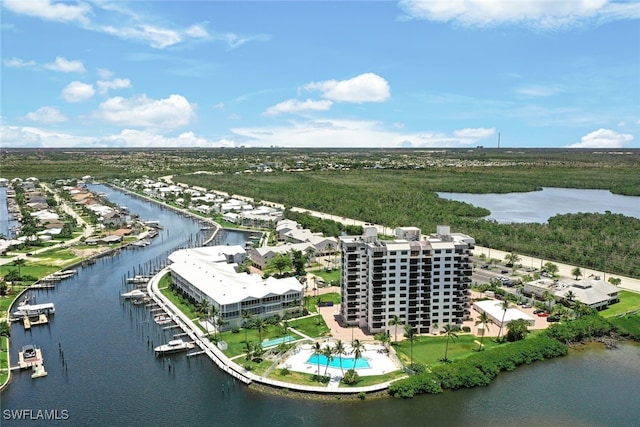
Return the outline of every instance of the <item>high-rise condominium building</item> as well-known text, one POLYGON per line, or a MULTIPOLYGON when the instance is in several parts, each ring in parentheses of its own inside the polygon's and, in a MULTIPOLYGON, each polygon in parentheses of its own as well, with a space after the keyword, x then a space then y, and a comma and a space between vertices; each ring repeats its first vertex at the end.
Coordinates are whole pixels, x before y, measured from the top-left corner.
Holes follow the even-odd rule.
POLYGON ((396 229, 396 240, 380 240, 375 227, 367 225, 362 236, 348 236, 340 239, 342 269, 341 286, 342 296, 340 312, 342 322, 351 325, 356 325, 371 333, 387 331, 393 334, 396 326, 390 324, 396 315, 401 325, 410 324, 421 334, 436 332, 446 324, 459 325, 470 316, 470 288, 472 270, 470 256, 475 243, 474 239, 466 235, 450 232, 449 226, 437 226, 437 233, 423 238, 420 229, 413 227, 400 227, 396 229))

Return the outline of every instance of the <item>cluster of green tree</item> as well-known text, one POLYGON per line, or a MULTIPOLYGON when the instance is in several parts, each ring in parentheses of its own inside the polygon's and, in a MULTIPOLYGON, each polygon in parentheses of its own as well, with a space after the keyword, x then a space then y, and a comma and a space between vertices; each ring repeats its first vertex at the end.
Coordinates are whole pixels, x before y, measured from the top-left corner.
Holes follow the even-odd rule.
POLYGON ((348 235, 360 235, 363 231, 361 226, 343 224, 332 220, 318 218, 305 213, 297 212, 286 209, 284 213, 285 218, 295 221, 304 228, 307 228, 314 232, 320 232, 325 236, 340 237, 344 232, 348 235))
POLYGON ((633 277, 640 277, 640 219, 607 212, 603 214, 597 213, 585 213, 557 215, 549 219, 548 224, 500 224, 488 221, 469 221, 462 219, 458 225, 460 230, 473 235, 477 242, 482 245, 520 253, 525 253, 545 259, 551 259, 600 271, 612 272, 633 277))
MULTIPOLYGON (((424 171, 371 171, 292 174, 232 175, 192 175, 175 178, 182 182, 278 202, 291 206, 296 206, 393 227, 407 225, 419 226, 424 232, 434 231, 438 224, 448 224, 455 230, 472 235, 478 244, 578 265, 591 269, 636 277, 640 277, 640 220, 617 214, 571 214, 554 216, 547 224, 505 224, 479 219, 489 214, 487 210, 464 203, 440 199, 434 191, 484 192, 488 189, 494 192, 525 191, 537 188, 530 182, 533 178, 521 169, 502 168, 424 171)), ((630 178, 628 171, 608 175, 602 171, 604 182, 587 173, 579 181, 577 176, 566 182, 562 181, 569 171, 550 173, 544 169, 529 171, 535 179, 548 173, 557 180, 546 184, 560 186, 602 188, 608 184, 612 190, 623 174, 627 182, 638 180, 633 186, 640 190, 640 177, 630 178)))
POLYGON ((568 351, 567 344, 610 334, 615 329, 607 320, 594 313, 569 322, 553 325, 546 331, 538 335, 490 350, 475 353, 463 359, 458 359, 451 362, 435 366, 430 370, 392 383, 388 390, 391 395, 397 397, 411 397, 417 394, 426 393, 440 393, 444 389, 452 389, 467 388, 488 385, 501 371, 510 371, 523 364, 529 364, 533 362, 566 355, 568 351))

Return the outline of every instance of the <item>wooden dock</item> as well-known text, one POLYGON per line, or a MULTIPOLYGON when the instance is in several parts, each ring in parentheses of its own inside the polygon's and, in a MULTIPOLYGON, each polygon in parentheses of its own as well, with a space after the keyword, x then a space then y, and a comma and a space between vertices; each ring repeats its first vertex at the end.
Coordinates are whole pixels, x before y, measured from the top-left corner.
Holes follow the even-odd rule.
POLYGON ((23 319, 23 324, 25 329, 27 330, 31 328, 31 327, 35 325, 46 324, 50 322, 45 314, 40 314, 38 318, 36 320, 32 320, 27 316, 26 315, 23 319))

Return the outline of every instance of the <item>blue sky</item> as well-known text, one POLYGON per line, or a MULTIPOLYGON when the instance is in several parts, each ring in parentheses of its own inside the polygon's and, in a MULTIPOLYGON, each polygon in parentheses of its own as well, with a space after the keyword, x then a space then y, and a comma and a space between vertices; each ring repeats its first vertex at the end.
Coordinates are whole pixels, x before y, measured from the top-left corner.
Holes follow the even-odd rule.
POLYGON ((502 147, 640 148, 640 3, 633 1, 585 0, 552 0, 338 1, 152 1, 107 1, 2 0, 0 147, 218 147, 249 146, 334 147, 496 147, 499 133, 502 147))

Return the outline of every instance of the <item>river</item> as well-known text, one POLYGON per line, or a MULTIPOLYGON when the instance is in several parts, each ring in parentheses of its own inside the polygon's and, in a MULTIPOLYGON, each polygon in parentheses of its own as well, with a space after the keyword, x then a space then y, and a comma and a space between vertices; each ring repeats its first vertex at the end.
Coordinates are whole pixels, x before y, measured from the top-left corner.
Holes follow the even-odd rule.
MULTIPOLYGON (((55 302, 56 312, 49 326, 36 326, 26 333, 19 323, 12 327, 12 357, 15 361, 21 345, 32 343, 42 348, 48 377, 31 380, 29 372, 14 372, 12 383, 0 396, 1 425, 146 426, 385 426, 397 424, 446 426, 520 425, 524 422, 538 426, 636 426, 640 415, 637 399, 640 393, 640 350, 636 344, 625 344, 616 350, 604 350, 594 346, 571 356, 532 365, 502 375, 488 387, 414 398, 409 400, 383 399, 359 401, 321 401, 295 398, 256 391, 233 381, 204 356, 187 358, 184 354, 163 358, 154 357, 153 347, 170 339, 175 331, 164 330, 153 322, 147 309, 122 301, 119 295, 125 288, 124 278, 134 274, 175 248, 194 243, 203 237, 197 222, 155 205, 102 186, 93 186, 93 190, 105 192, 113 203, 126 206, 143 219, 158 220, 165 227, 147 248, 123 250, 120 254, 98 260, 95 264, 81 268, 76 276, 60 283, 55 290, 37 292, 37 302, 55 302), (56 411, 69 419, 54 421, 11 419, 11 411, 56 411)), ((229 232, 226 237, 229 244, 242 244, 247 235, 229 232)))
POLYGON ((577 213, 602 213, 609 211, 640 219, 640 197, 617 195, 605 190, 558 188, 543 188, 542 191, 500 194, 437 193, 442 198, 464 202, 490 210, 491 214, 484 219, 494 220, 501 223, 546 223, 550 217, 558 214, 577 213))

